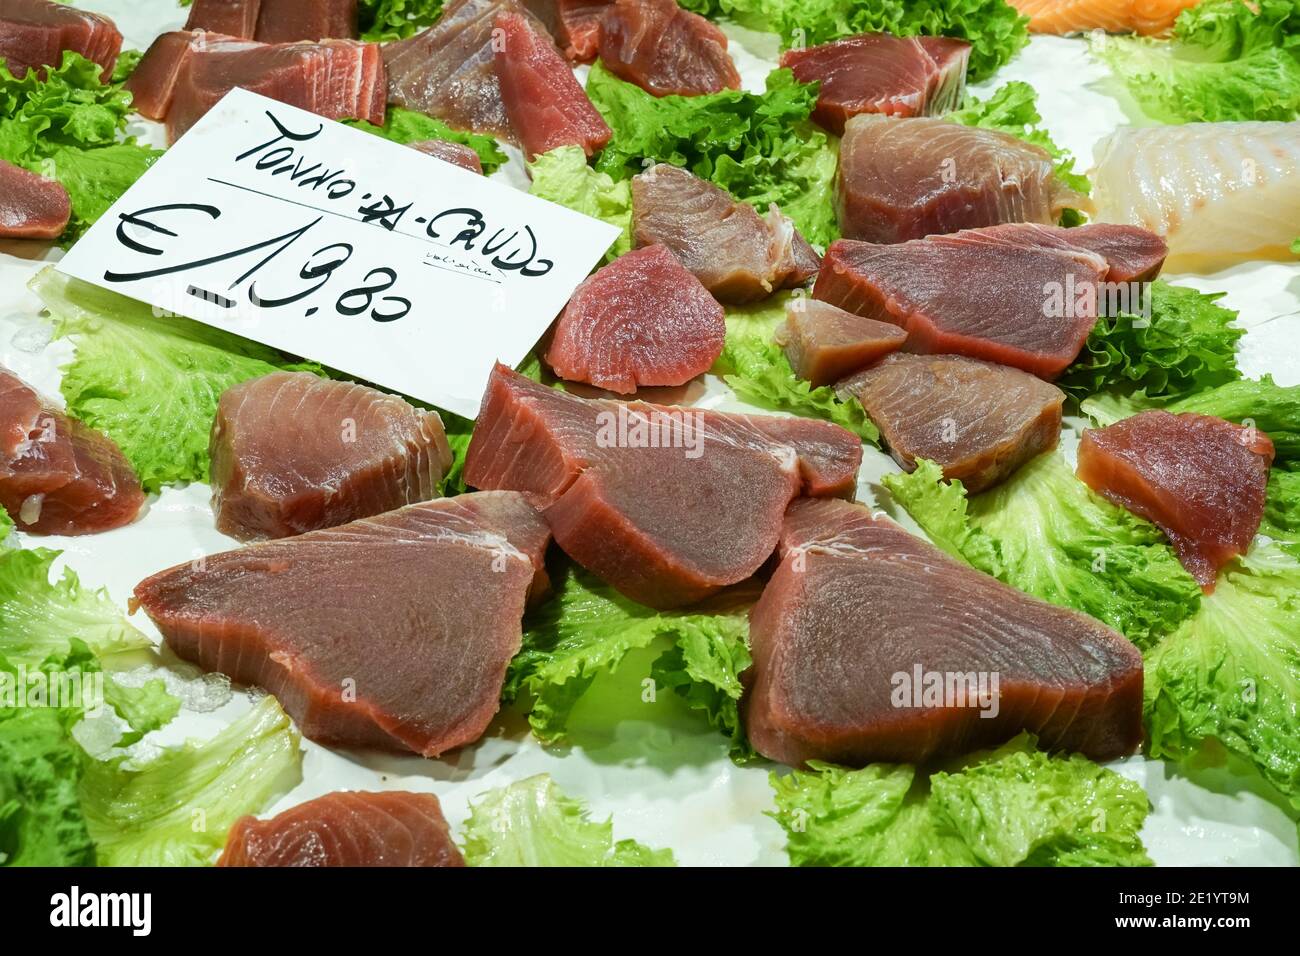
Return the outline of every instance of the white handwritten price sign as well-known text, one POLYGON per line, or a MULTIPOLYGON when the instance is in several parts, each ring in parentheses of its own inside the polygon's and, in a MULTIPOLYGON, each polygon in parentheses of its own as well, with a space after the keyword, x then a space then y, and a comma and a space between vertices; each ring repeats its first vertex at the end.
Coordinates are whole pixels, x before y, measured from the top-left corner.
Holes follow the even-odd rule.
POLYGON ((162 312, 187 316, 470 417, 475 416, 494 360, 518 365, 617 235, 616 228, 397 144, 238 88, 184 135, 95 225, 58 264, 60 271, 149 303, 162 312))

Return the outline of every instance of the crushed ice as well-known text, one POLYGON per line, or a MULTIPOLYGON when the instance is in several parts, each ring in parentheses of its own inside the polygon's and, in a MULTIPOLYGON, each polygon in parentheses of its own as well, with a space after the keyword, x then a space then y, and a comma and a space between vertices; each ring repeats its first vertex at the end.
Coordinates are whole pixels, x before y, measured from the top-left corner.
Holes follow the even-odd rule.
POLYGON ((46 322, 29 323, 25 324, 14 333, 11 339, 11 343, 14 348, 20 351, 32 354, 37 354, 43 351, 53 339, 54 327, 52 323, 46 322))
POLYGON ((135 669, 113 673, 113 680, 123 687, 138 689, 152 679, 162 679, 168 693, 180 699, 182 708, 197 713, 209 713, 225 705, 232 697, 231 681, 226 675, 217 673, 204 673, 189 665, 166 668, 144 665, 135 669))

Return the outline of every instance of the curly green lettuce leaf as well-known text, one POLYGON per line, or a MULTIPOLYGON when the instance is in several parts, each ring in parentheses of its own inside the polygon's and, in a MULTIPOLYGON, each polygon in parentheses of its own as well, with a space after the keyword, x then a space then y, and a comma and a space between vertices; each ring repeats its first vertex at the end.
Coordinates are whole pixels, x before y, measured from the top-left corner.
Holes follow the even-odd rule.
POLYGON ((130 625, 104 589, 90 589, 82 586, 75 572, 67 567, 51 582, 51 569, 60 552, 44 549, 0 549, 0 655, 14 664, 37 665, 51 656, 69 654, 73 639, 84 642, 94 654, 101 657, 151 646, 150 639, 130 625))
POLYGON ((403 145, 426 140, 443 140, 467 146, 477 153, 485 175, 490 175, 506 163, 507 157, 495 139, 490 135, 470 132, 454 129, 435 117, 400 107, 390 106, 386 113, 384 126, 380 127, 363 120, 344 120, 347 125, 403 145))
POLYGON ((701 712, 709 723, 731 741, 731 758, 740 764, 758 759, 744 732, 739 705, 744 690, 740 676, 752 663, 748 642, 748 627, 745 618, 737 616, 716 616, 711 618, 682 617, 675 622, 676 642, 652 664, 651 677, 657 687, 668 688, 681 697, 691 709, 701 712))
POLYGON ((1151 755, 1180 761, 1194 757, 1211 740, 1255 769, 1300 815, 1300 640, 1296 637, 1300 614, 1300 484, 1296 474, 1274 470, 1270 479, 1265 523, 1250 550, 1220 573, 1214 592, 1203 599, 1199 613, 1145 654, 1145 708, 1151 755))
POLYGON ((383 42, 408 37, 436 23, 440 16, 444 5, 443 0, 360 0, 358 6, 360 39, 367 42, 383 42))
POLYGON ((596 159, 595 169, 617 180, 626 179, 659 161, 679 166, 719 186, 764 213, 773 202, 789 215, 808 241, 822 247, 838 236, 832 199, 838 143, 808 120, 818 95, 816 85, 798 84, 790 70, 777 70, 768 76, 766 91, 760 94, 728 90, 709 95, 656 97, 617 77, 598 63, 591 68, 586 91, 614 134, 596 159))
MULTIPOLYGON (((1012 81, 1003 85, 984 101, 968 95, 962 107, 945 115, 945 119, 965 125, 996 130, 1021 139, 1048 152, 1054 160, 1054 174, 1060 183, 1083 198, 1091 193, 1091 184, 1087 176, 1075 171, 1075 157, 1067 150, 1057 145, 1048 132, 1041 126, 1042 118, 1037 107, 1037 93, 1030 84, 1020 81, 1012 81)), ((1078 225, 1085 217, 1079 210, 1067 209, 1062 215, 1062 225, 1078 225)))
POLYGON ((790 863, 799 866, 1131 866, 1151 865, 1138 834, 1150 806, 1141 787, 1080 756, 1051 756, 1036 749, 1034 737, 1024 733, 997 750, 981 752, 931 774, 910 765, 874 764, 854 770, 814 761, 809 770, 771 776, 777 807, 771 815, 785 829, 790 863))
POLYGON ((0 509, 0 543, 6 538, 13 529, 13 521, 3 509, 0 509))
POLYGON ((1082 611, 1120 631, 1140 647, 1148 647, 1197 611, 1202 593, 1194 580, 1182 567, 1161 532, 1154 525, 1103 500, 1077 479, 1059 453, 1050 451, 1025 465, 1003 484, 969 500, 960 481, 944 482, 938 464, 922 459, 912 474, 886 475, 881 481, 939 547, 1010 585, 1049 602, 1082 611))
POLYGON ((260 812, 301 779, 300 737, 275 699, 266 695, 251 711, 208 740, 166 749, 154 759, 136 768, 124 758, 87 763, 80 787, 81 805, 101 866, 195 866, 208 864, 224 845, 227 830, 241 816, 260 812))
POLYGON ((616 226, 622 231, 605 255, 606 262, 632 249, 632 209, 631 186, 627 180, 617 180, 588 166, 586 154, 580 146, 563 146, 536 157, 528 166, 531 183, 531 194, 616 226))
POLYGON ((274 350, 223 331, 181 317, 156 315, 150 306, 46 268, 29 284, 57 321, 57 335, 72 337, 76 355, 64 369, 61 388, 70 413, 113 439, 133 465, 146 491, 157 491, 165 484, 207 480, 209 467, 209 434, 221 392, 234 384, 284 368, 318 370, 318 366, 292 362, 274 350))
POLYGON ((1107 64, 1148 116, 1168 123, 1255 120, 1294 120, 1300 113, 1300 2, 1296 0, 1207 0, 1180 13, 1171 40, 1099 36, 1091 42, 1092 52, 1107 64))
POLYGON ((630 838, 614 842, 612 819, 601 822, 592 821, 584 803, 564 795, 548 774, 540 774, 488 792, 471 804, 471 813, 464 827, 463 854, 468 865, 495 867, 656 867, 676 865, 671 849, 655 850, 630 838))
POLYGON ((474 422, 449 412, 440 411, 449 447, 452 453, 452 464, 439 486, 439 493, 444 496, 451 496, 464 493, 468 490, 463 473, 467 452, 472 436, 474 422))
POLYGON ((734 678, 723 666, 707 666, 697 654, 703 650, 701 643, 714 642, 714 649, 724 648, 732 665, 743 659, 735 644, 746 645, 747 627, 743 606, 718 603, 716 612, 693 610, 656 611, 631 601, 588 572, 569 564, 556 583, 554 596, 525 618, 522 648, 510 664, 503 696, 508 702, 524 695, 528 699, 530 727, 539 740, 550 743, 565 737, 571 711, 599 674, 614 670, 631 651, 647 648, 660 637, 689 652, 702 682, 718 682, 693 690, 683 678, 697 679, 692 673, 673 668, 672 688, 690 702, 702 700, 715 689, 719 696, 707 698, 718 710, 705 712, 714 724, 734 739, 731 729, 739 726, 734 678))
POLYGON ((1136 389, 1149 397, 1172 396, 1213 387, 1241 378, 1235 354, 1238 341, 1246 332, 1235 324, 1238 313, 1217 304, 1223 293, 1208 294, 1156 280, 1149 288, 1149 317, 1124 311, 1099 318, 1079 357, 1055 383, 1078 400, 1110 388, 1136 389))

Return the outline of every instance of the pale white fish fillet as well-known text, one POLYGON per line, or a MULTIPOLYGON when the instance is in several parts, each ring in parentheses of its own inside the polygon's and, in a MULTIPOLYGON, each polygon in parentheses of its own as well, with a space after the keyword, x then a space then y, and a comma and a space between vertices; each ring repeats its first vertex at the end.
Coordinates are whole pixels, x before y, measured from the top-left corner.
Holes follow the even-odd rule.
POLYGON ((1300 122, 1224 122, 1119 129, 1097 145, 1092 176, 1097 221, 1138 225, 1165 236, 1172 255, 1259 256, 1283 253, 1300 232, 1300 122))

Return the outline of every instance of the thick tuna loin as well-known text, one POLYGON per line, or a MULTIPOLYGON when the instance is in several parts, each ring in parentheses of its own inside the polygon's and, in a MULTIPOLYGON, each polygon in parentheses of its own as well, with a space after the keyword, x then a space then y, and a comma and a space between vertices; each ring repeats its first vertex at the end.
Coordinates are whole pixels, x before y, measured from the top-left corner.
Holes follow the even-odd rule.
POLYGON ((613 0, 525 0, 525 6, 538 17, 570 60, 578 63, 589 62, 595 58, 599 39, 600 19, 613 0))
POLYGON ((110 439, 49 405, 31 388, 0 365, 0 503, 21 530, 38 534, 78 535, 106 531, 129 523, 136 518, 146 499, 138 479, 119 448, 110 439))
POLYGON ((479 174, 483 173, 480 157, 476 151, 466 145, 444 140, 433 139, 413 142, 408 144, 411 148, 449 163, 479 174))
POLYGON ((775 339, 782 346, 795 374, 817 386, 828 385, 874 362, 883 356, 902 347, 907 333, 896 325, 863 317, 824 302, 804 297, 793 297, 788 304, 786 323, 778 329, 775 339))
POLYGON ((358 0, 261 0, 254 39, 270 43, 284 43, 304 40, 315 41, 329 38, 354 39, 358 36, 358 0))
POLYGON ((790 50, 781 55, 780 66, 790 68, 799 82, 821 84, 813 119, 828 130, 842 136, 847 119, 861 113, 875 113, 906 117, 938 115, 958 106, 965 88, 965 76, 971 48, 969 43, 944 36, 900 37, 882 33, 857 35, 819 46, 790 50))
POLYGON ((216 865, 224 867, 464 867, 463 857, 454 843, 437 798, 433 794, 398 791, 376 792, 338 792, 330 793, 294 807, 264 821, 247 815, 236 822, 228 833, 225 848, 216 865))
POLYGON ((71 215, 70 198, 65 188, 57 181, 48 179, 0 159, 0 237, 13 238, 53 239, 64 233, 71 215))
POLYGON ((1213 416, 1150 410, 1103 428, 1085 431, 1078 450, 1077 476, 1104 497, 1159 526, 1167 534, 1180 561, 1208 594, 1213 591, 1219 569, 1248 549, 1262 519, 1274 447, 1270 437, 1252 427, 1234 424, 1213 416))
POLYGON ((580 146, 588 156, 605 146, 613 133, 592 104, 552 40, 534 20, 519 13, 501 12, 496 21, 500 39, 494 62, 507 117, 526 157, 530 158, 562 146, 580 146))
POLYGON ((702 16, 679 8, 675 0, 616 0, 600 18, 598 50, 601 61, 614 74, 656 96, 705 94, 740 88, 740 77, 727 51, 727 39, 720 29, 702 16))
POLYGON ((642 386, 677 386, 708 370, 723 350, 726 313, 701 284, 663 245, 653 245, 627 253, 599 270, 578 286, 559 319, 545 359, 559 377, 627 394, 642 386))
POLYGON ((131 93, 133 107, 147 118, 160 121, 165 119, 173 101, 176 89, 193 49, 213 39, 204 34, 187 30, 163 33, 154 40, 124 84, 124 88, 131 93))
POLYGON ((402 399, 361 385, 324 379, 307 372, 277 372, 232 386, 220 398, 210 438, 212 499, 218 530, 242 540, 283 537, 335 526, 438 496, 437 484, 451 466, 451 453, 437 412, 416 410, 402 399))
POLYGON ((29 69, 60 66, 65 50, 77 53, 100 65, 105 81, 112 73, 122 46, 122 36, 110 18, 49 0, 5 0, 0 5, 0 58, 14 76, 23 77, 29 69))
POLYGON ((914 470, 918 457, 933 460, 942 467, 944 478, 961 480, 972 494, 1001 482, 1028 460, 1057 445, 1061 428, 1064 393, 1051 384, 1018 369, 956 355, 921 355, 896 353, 840 384, 841 390, 857 397, 885 438, 892 456, 906 471, 914 470))
POLYGON ((1119 634, 1083 614, 1039 601, 967 566, 864 507, 845 502, 801 500, 790 506, 781 535, 781 562, 751 614, 750 634, 753 660, 744 707, 748 737, 761 754, 796 767, 814 759, 855 766, 877 761, 916 762, 999 743, 1024 730, 1033 731, 1046 749, 1077 751, 1099 761, 1131 754, 1142 739, 1142 657, 1136 648, 1119 634))
POLYGON ((837 190, 837 213, 843 237, 878 243, 895 243, 937 234, 1009 222, 1055 223, 1065 208, 1087 208, 1086 200, 1062 186, 1053 173, 1053 159, 1046 151, 1006 133, 923 117, 901 119, 864 113, 848 120, 841 146, 837 190))
POLYGON ((670 164, 659 164, 632 179, 634 237, 638 245, 661 244, 667 246, 721 303, 742 303, 762 299, 776 289, 798 286, 818 271, 819 258, 789 219, 773 203, 764 217, 722 189, 670 164))
POLYGON ((521 619, 528 595, 544 585, 543 556, 549 537, 545 523, 519 494, 487 493, 426 502, 345 525, 214 555, 160 572, 137 585, 135 597, 179 657, 272 692, 308 738, 330 746, 407 750, 431 757, 479 739, 496 712, 507 666, 521 644, 521 619))
POLYGON ((233 38, 254 39, 262 0, 193 0, 185 26, 185 31, 204 31, 233 38))
POLYGON ((518 489, 544 513, 557 542, 570 556, 634 600, 659 608, 691 603, 753 574, 773 552, 785 507, 797 495, 851 495, 863 449, 856 437, 835 425, 806 419, 740 415, 648 404, 585 399, 541 385, 498 364, 489 383, 466 460, 465 479, 472 487, 518 489))

